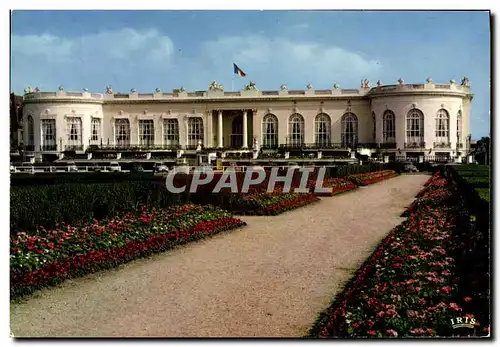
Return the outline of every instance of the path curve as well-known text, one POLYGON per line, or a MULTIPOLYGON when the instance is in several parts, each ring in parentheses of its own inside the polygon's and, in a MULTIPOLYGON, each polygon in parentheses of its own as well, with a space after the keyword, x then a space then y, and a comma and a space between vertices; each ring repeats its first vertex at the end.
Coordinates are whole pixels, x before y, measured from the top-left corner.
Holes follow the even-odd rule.
POLYGON ((319 202, 275 217, 243 217, 248 226, 161 254, 124 265, 114 271, 109 271, 65 282, 61 287, 44 290, 24 303, 11 305, 11 329, 14 336, 49 337, 259 337, 296 337, 304 335, 312 325, 318 313, 326 307, 332 298, 386 234, 403 220, 399 216, 428 179, 428 175, 403 175, 335 197, 324 198, 319 202))

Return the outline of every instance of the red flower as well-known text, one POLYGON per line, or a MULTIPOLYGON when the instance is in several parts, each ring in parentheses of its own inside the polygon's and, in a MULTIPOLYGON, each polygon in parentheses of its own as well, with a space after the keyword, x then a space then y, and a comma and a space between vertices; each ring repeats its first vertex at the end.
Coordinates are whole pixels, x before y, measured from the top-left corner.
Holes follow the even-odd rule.
POLYGON ((368 335, 372 336, 376 336, 377 335, 376 331, 372 330, 370 330, 366 333, 368 333, 368 335))

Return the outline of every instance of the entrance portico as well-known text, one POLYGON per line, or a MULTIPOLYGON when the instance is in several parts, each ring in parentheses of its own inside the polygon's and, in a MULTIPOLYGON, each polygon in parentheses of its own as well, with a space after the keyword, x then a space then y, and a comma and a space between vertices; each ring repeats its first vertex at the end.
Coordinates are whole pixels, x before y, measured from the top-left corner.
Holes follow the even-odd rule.
POLYGON ((252 138, 253 129, 252 128, 253 111, 249 110, 215 110, 213 125, 214 141, 214 145, 218 148, 235 148, 248 149, 250 145, 247 139, 252 138))

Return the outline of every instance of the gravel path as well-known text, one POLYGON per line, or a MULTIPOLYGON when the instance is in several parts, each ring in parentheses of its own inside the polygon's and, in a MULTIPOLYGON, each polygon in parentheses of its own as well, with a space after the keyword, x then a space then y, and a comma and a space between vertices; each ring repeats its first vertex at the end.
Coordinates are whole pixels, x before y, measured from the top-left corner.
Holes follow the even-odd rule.
POLYGON ((391 179, 335 197, 323 198, 321 202, 274 217, 243 217, 250 225, 163 254, 132 262, 117 269, 66 282, 60 287, 45 290, 23 303, 11 305, 11 328, 14 336, 49 337, 91 337, 295 337, 304 335, 312 325, 318 313, 326 307, 334 295, 386 234, 403 219, 399 216, 428 179, 428 175, 407 175, 391 179))

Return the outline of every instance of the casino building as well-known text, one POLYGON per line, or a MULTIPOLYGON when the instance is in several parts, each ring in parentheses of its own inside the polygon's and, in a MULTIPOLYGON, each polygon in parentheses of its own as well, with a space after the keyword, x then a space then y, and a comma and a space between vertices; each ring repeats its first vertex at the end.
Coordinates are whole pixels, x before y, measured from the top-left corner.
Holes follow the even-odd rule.
POLYGON ((214 80, 205 91, 188 92, 181 88, 167 93, 157 89, 152 93, 137 93, 134 88, 128 94, 116 93, 108 85, 104 93, 93 93, 85 89, 81 92, 65 91, 61 86, 55 93, 26 88, 23 100, 21 137, 24 152, 38 161, 64 158, 68 153, 99 157, 100 153, 112 154, 119 160, 131 152, 149 159, 160 154, 181 157, 200 152, 221 156, 237 153, 255 158, 279 151, 286 156, 298 152, 319 158, 328 154, 354 158, 359 155, 371 157, 406 157, 437 156, 459 160, 468 153, 470 139, 470 104, 473 98, 467 77, 457 84, 452 80, 444 84, 435 84, 430 77, 424 84, 407 84, 400 78, 395 85, 383 85, 379 80, 376 86, 370 88, 368 80, 363 80, 358 89, 342 89, 336 83, 332 89, 316 90, 309 84, 304 90, 288 90, 286 84, 273 91, 261 91, 253 81, 241 91, 228 92, 214 80))

